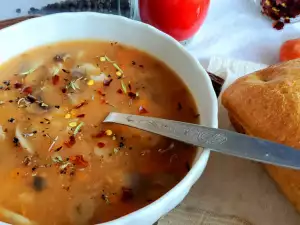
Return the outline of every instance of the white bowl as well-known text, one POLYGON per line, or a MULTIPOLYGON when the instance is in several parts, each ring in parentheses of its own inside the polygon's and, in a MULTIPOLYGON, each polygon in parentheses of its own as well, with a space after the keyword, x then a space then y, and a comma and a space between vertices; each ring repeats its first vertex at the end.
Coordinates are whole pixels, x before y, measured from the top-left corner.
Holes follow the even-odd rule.
MULTIPOLYGON (((189 88, 196 101, 201 119, 201 124, 210 127, 217 127, 217 99, 208 75, 196 59, 191 56, 176 40, 154 28, 148 25, 122 17, 96 13, 62 13, 28 20, 4 29, 0 31, 0 64, 30 49, 51 43, 68 40, 89 39, 95 39, 112 41, 116 41, 145 51, 163 61, 179 75, 189 88)), ((106 225, 149 225, 154 223, 161 217, 177 206, 184 198, 188 193, 193 184, 198 180, 206 166, 209 156, 209 149, 202 150, 200 148, 190 171, 180 183, 159 199, 151 204, 139 210, 118 219, 103 224, 106 225)))

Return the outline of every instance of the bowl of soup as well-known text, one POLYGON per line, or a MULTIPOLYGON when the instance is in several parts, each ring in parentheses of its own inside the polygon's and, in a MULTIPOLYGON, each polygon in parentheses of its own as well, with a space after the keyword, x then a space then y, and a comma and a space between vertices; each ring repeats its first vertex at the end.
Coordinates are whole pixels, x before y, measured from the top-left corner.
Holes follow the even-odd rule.
POLYGON ((209 150, 198 148, 140 130, 120 125, 102 123, 109 112, 118 112, 169 119, 204 125, 210 127, 217 127, 217 100, 208 75, 198 62, 176 41, 167 35, 148 25, 121 17, 94 13, 64 13, 28 20, 0 31, 0 141, 1 145, 0 158, 0 216, 1 224, 41 224, 45 225, 90 224, 125 225, 137 224, 150 225, 174 208, 180 203, 203 172, 209 157, 209 150))

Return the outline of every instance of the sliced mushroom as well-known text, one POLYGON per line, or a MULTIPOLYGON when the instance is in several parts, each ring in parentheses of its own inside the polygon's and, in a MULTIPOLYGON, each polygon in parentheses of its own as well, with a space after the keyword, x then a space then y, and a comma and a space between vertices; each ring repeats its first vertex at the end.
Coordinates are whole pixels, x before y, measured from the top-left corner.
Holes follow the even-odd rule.
POLYGON ((92 80, 94 80, 96 82, 102 82, 107 79, 109 78, 103 73, 99 74, 101 75, 94 76, 90 76, 92 80))
POLYGON ((25 225, 37 225, 37 223, 33 221, 32 221, 25 217, 19 214, 5 208, 0 206, 0 213, 3 217, 4 218, 12 224, 25 225))
POLYGON ((22 127, 23 128, 21 124, 18 124, 16 128, 15 135, 17 139, 18 139, 20 144, 22 148, 28 152, 29 154, 33 155, 35 152, 33 145, 30 143, 29 139, 25 138, 23 135, 23 131, 22 127))
POLYGON ((89 222, 92 218, 95 210, 95 203, 89 196, 85 195, 76 195, 72 201, 72 204, 70 204, 69 212, 69 216, 72 223, 72 224, 79 225, 89 224, 89 222))
POLYGON ((90 63, 85 63, 81 65, 78 68, 72 69, 71 73, 73 77, 77 79, 81 77, 92 76, 99 74, 101 72, 99 68, 90 63))

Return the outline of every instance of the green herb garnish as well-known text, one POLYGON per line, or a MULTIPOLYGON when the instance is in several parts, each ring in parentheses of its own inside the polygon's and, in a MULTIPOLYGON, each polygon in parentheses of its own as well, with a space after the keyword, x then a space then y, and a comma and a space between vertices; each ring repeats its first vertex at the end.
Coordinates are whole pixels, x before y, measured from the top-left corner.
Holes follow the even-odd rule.
POLYGON ((114 148, 113 152, 115 153, 113 154, 117 154, 119 152, 119 148, 114 148))
POLYGON ((115 63, 113 63, 113 65, 117 70, 123 74, 123 70, 115 63))
POLYGON ((105 56, 106 61, 111 62, 109 63, 114 63, 114 61, 113 61, 105 55, 104 58, 105 56))
POLYGON ((20 73, 19 75, 25 76, 30 74, 34 72, 37 68, 33 68, 31 69, 30 69, 27 71, 20 73))
POLYGON ((52 75, 53 73, 53 77, 54 76, 58 74, 60 69, 57 67, 56 66, 53 70, 52 75))
POLYGON ((82 127, 83 125, 84 127, 84 122, 82 122, 75 128, 74 132, 74 136, 76 136, 76 135, 80 130, 82 127))
POLYGON ((77 81, 71 81, 68 85, 67 87, 70 87, 74 90, 79 90, 80 88, 76 82, 77 81))
POLYGON ((125 84, 123 80, 121 80, 121 86, 124 93, 125 94, 127 94, 127 89, 125 84))
POLYGON ((56 163, 62 163, 63 161, 62 157, 60 155, 56 155, 51 157, 53 162, 56 163))

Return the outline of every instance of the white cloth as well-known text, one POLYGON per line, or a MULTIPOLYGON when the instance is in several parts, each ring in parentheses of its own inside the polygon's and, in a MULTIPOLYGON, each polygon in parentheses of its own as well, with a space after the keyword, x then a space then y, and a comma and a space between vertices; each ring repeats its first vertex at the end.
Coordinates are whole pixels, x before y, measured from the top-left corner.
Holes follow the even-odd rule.
MULTIPOLYGON (((300 225, 300 217, 286 200, 277 190, 275 185, 260 166, 252 162, 215 153, 213 152, 207 168, 203 175, 193 188, 191 192, 180 206, 162 220, 160 224, 188 224, 192 225, 199 224, 197 220, 200 211, 207 210, 222 214, 235 215, 250 221, 255 225, 300 225)), ((254 4, 254 0, 211 0, 209 12, 205 22, 187 49, 206 67, 212 56, 221 56, 234 59, 246 60, 262 64, 272 64, 278 61, 280 45, 286 40, 300 37, 300 23, 288 25, 281 31, 273 30, 271 21, 261 15, 259 8, 254 4)), ((3 1, 0 6, 0 19, 5 19, 23 15, 32 7, 39 7, 61 0, 13 0, 3 1), (21 14, 16 13, 17 8, 22 10, 21 14)), ((221 76, 225 74, 227 78, 226 83, 228 84, 243 73, 227 69, 231 66, 226 67, 225 73, 221 70, 217 71, 214 62, 209 69, 221 76)), ((221 118, 220 125, 225 128, 230 129, 225 112, 220 109, 221 118)), ((251 68, 248 67, 247 71, 251 73, 251 68)), ((257 65, 262 68, 265 65, 257 65)))

